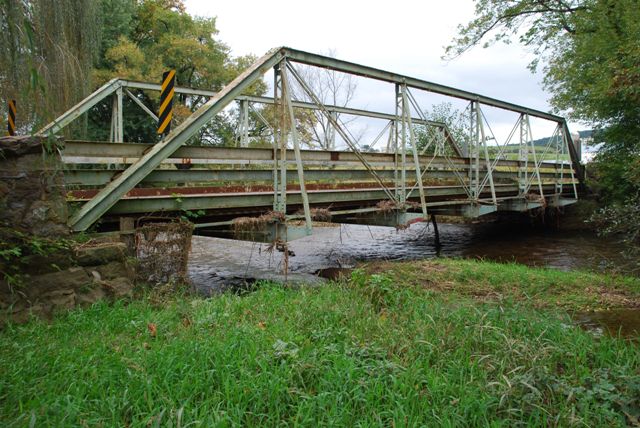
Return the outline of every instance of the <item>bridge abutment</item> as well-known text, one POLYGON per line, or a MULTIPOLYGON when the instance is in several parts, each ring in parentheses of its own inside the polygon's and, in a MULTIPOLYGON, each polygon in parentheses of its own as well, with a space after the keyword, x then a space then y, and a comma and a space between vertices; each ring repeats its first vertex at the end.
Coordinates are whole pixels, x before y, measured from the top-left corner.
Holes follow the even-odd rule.
POLYGON ((63 141, 36 137, 0 137, 0 255, 0 325, 6 321, 23 322, 34 316, 48 318, 57 312, 79 306, 88 305, 105 298, 121 298, 131 296, 135 278, 135 265, 128 256, 125 244, 117 241, 102 241, 97 243, 76 241, 67 224, 69 213, 64 182, 64 167, 59 152, 63 141))

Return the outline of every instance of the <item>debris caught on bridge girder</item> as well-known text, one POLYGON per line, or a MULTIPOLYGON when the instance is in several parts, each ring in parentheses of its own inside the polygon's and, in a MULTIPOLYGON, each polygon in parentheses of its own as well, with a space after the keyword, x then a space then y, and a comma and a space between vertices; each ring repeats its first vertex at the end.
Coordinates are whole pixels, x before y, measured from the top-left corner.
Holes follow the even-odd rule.
POLYGON ((527 193, 525 197, 527 201, 532 202, 540 203, 542 208, 546 207, 547 203, 545 197, 537 193, 535 193, 529 192, 531 193, 527 193))
POLYGON ((386 213, 390 212, 396 209, 396 203, 390 200, 382 200, 376 204, 376 206, 381 212, 386 213))
MULTIPOLYGON (((310 208, 310 214, 311 220, 315 222, 331 222, 332 217, 332 213, 329 209, 321 208, 310 208)), ((304 215, 304 210, 299 210, 294 214, 302 216, 304 215)))
POLYGON ((280 222, 282 223, 286 222, 286 217, 284 213, 275 211, 271 211, 257 217, 240 217, 233 219, 232 224, 235 232, 252 231, 258 230, 263 226, 268 223, 280 222))
POLYGON ((386 213, 399 209, 416 209, 420 208, 420 204, 416 202, 411 201, 407 201, 402 205, 397 205, 394 201, 388 200, 382 200, 375 205, 381 212, 386 213))

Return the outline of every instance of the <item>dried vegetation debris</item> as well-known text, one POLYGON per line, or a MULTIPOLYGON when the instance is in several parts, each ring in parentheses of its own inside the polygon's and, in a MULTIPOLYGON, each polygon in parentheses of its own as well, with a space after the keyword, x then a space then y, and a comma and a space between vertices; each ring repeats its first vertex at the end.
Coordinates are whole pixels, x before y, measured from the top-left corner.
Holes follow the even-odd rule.
POLYGON ((239 217, 232 220, 232 225, 235 232, 250 231, 254 231, 259 229, 266 224, 269 223, 279 222, 284 223, 286 220, 286 216, 284 213, 275 211, 270 211, 258 217, 239 217))
POLYGON ((394 201, 390 200, 380 200, 376 205, 380 212, 387 213, 399 209, 417 209, 421 207, 420 203, 412 201, 406 201, 402 204, 399 204, 394 201))

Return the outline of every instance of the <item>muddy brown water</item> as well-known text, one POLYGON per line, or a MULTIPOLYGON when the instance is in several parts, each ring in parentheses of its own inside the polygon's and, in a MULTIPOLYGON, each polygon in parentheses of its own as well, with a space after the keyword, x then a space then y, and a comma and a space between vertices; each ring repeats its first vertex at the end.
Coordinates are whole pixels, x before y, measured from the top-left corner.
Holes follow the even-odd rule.
POLYGON ((604 311, 600 311, 579 313, 572 314, 572 318, 576 324, 588 330, 593 332, 597 335, 601 335, 605 333, 615 336, 619 336, 625 338, 640 338, 640 310, 636 308, 628 308, 626 309, 616 309, 604 311))
MULTIPOLYGON (((497 223, 481 224, 439 224, 442 247, 438 249, 434 244, 433 228, 425 224, 414 224, 409 229, 401 231, 386 227, 347 225, 314 228, 314 235, 289 242, 288 272, 285 276, 282 272, 285 261, 283 254, 264 244, 218 238, 195 236, 192 242, 192 251, 189 263, 189 276, 196 289, 205 295, 231 290, 240 292, 253 289, 255 282, 261 280, 286 281, 291 284, 318 285, 325 281, 349 274, 349 269, 361 262, 374 262, 378 260, 410 260, 443 257, 479 258, 502 262, 515 262, 530 266, 548 267, 563 270, 578 270, 602 271, 613 269, 624 272, 628 264, 623 255, 625 248, 613 239, 602 238, 586 231, 575 232, 542 230, 522 225, 508 225, 497 223)), ((584 327, 614 333, 620 331, 624 334, 639 335, 640 309, 630 309, 625 312, 575 314, 577 322, 584 327)))

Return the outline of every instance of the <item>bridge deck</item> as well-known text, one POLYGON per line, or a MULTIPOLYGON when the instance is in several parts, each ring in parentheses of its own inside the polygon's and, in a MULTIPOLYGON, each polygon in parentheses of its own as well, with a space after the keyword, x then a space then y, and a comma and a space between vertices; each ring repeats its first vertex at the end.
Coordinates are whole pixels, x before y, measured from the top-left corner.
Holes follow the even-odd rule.
MULTIPOLYGON (((168 158, 112 207, 103 218, 103 225, 116 224, 120 216, 142 217, 179 216, 188 212, 199 228, 229 225, 238 217, 262 215, 274 208, 274 157, 280 157, 280 153, 270 149, 201 147, 188 146, 180 149, 168 158), (189 159, 189 164, 183 164, 183 159, 189 159)), ((407 213, 418 213, 412 217, 393 218, 391 224, 413 221, 420 212, 415 166, 405 168, 405 186, 396 184, 400 174, 395 156, 387 153, 363 153, 372 170, 382 179, 383 188, 352 152, 342 151, 327 152, 306 150, 301 153, 306 190, 311 208, 329 210, 337 221, 353 221, 353 214, 371 213, 388 214, 389 205, 380 203, 389 200, 388 193, 406 192, 408 204, 404 207, 393 207, 407 213)), ((486 182, 476 200, 470 201, 467 193, 471 178, 468 158, 419 156, 427 207, 430 213, 475 216, 497 210, 522 210, 541 206, 539 194, 532 198, 521 195, 519 179, 524 172, 537 181, 534 165, 512 160, 497 160, 492 172, 497 205, 493 203, 491 188, 486 182), (471 205, 485 208, 470 210, 471 205)), ((65 180, 72 209, 93 198, 101 188, 124 171, 127 165, 136 161, 152 145, 68 141, 63 152, 65 164, 65 180)), ((538 169, 546 205, 558 203, 560 197, 569 200, 572 196, 571 166, 566 163, 543 162, 538 169), (558 185, 565 190, 558 194, 558 185)), ((295 166, 295 154, 289 149, 286 173, 286 212, 290 219, 302 218, 303 199, 297 169, 290 169, 295 166)), ((488 169, 484 165, 479 171, 485 175, 488 169)))

